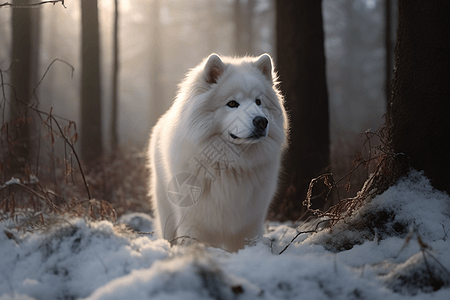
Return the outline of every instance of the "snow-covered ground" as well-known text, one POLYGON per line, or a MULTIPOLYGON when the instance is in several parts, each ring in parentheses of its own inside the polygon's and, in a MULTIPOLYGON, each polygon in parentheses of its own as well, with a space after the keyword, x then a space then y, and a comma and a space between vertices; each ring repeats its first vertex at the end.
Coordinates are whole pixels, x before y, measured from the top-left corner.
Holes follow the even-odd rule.
MULTIPOLYGON (((270 224, 265 238, 235 253, 197 245, 171 247, 167 241, 157 239, 148 234, 134 234, 109 222, 87 222, 82 219, 62 220, 50 230, 24 234, 8 229, 8 223, 0 224, 0 299, 231 299, 450 299, 450 238, 447 234, 450 228, 450 197, 431 188, 427 179, 417 172, 412 172, 408 177, 376 198, 343 224, 334 226, 332 233, 327 229, 313 234, 301 234, 281 255, 277 254, 290 242, 300 229, 291 228, 285 224, 270 224)), ((121 219, 142 231, 152 231, 151 218, 142 214, 126 215, 121 219)))

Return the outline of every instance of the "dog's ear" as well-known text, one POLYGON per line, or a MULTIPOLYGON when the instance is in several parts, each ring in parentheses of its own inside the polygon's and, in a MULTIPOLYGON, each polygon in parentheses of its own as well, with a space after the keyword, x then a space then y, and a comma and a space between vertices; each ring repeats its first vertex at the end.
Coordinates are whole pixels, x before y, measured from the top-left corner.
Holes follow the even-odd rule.
POLYGON ((259 56, 255 63, 255 65, 270 82, 273 82, 272 71, 273 73, 273 65, 271 56, 268 54, 261 54, 263 55, 259 56))
POLYGON ((213 53, 209 56, 205 65, 204 72, 205 79, 207 83, 212 84, 213 84, 217 83, 217 79, 222 75, 225 69, 225 66, 221 59, 218 55, 213 53))

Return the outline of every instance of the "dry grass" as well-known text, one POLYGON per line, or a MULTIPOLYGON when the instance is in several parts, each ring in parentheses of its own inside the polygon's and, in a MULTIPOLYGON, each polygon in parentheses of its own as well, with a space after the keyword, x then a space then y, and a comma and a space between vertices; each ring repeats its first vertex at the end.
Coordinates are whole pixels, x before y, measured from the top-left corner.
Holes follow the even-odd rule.
POLYGON ((150 199, 148 195, 148 191, 149 171, 147 167, 147 161, 145 153, 137 149, 125 149, 117 150, 104 156, 97 165, 92 167, 88 172, 86 176, 92 193, 94 198, 107 199, 115 208, 119 216, 128 212, 140 212, 151 213, 150 199))
POLYGON ((131 211, 152 212, 146 189, 148 178, 145 155, 136 149, 120 149, 107 154, 100 158, 94 166, 85 166, 78 156, 75 145, 79 139, 75 122, 56 115, 51 110, 47 112, 37 109, 39 103, 36 90, 53 63, 61 62, 71 67, 67 62, 56 59, 49 66, 28 100, 7 98, 8 90, 14 91, 14 87, 4 82, 4 75, 10 70, 0 70, 0 86, 2 98, 0 105, 0 221, 8 221, 11 227, 27 231, 48 227, 59 220, 74 217, 84 217, 90 220, 101 220, 106 219, 115 222, 116 218, 122 214, 131 211), (22 114, 13 118, 7 118, 12 101, 19 104, 22 114), (18 147, 24 144, 30 149, 25 157, 18 147), (25 140, 19 133, 28 128, 30 134, 25 140))
MULTIPOLYGON (((352 215, 354 211, 360 207, 364 202, 369 200, 376 195, 381 193, 388 188, 391 183, 389 179, 395 168, 391 162, 394 155, 387 138, 388 127, 384 125, 374 132, 368 130, 362 135, 364 139, 362 145, 356 153, 356 157, 352 161, 353 168, 346 172, 342 172, 343 168, 338 164, 332 169, 337 171, 335 174, 327 173, 311 180, 306 199, 303 203, 313 214, 319 218, 327 217, 330 221, 330 225, 332 226, 341 220, 352 215), (313 189, 315 184, 322 181, 328 188, 327 199, 332 199, 333 205, 326 210, 311 209, 311 205, 313 197, 313 189), (341 195, 349 192, 356 196, 341 198, 341 195)), ((333 161, 343 163, 336 156, 333 161)))

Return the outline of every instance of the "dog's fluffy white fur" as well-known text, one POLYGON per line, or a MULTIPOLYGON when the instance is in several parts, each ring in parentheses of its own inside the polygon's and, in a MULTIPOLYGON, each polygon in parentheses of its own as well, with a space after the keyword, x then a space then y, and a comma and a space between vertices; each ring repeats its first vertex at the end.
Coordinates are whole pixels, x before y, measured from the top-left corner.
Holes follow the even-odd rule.
POLYGON ((277 87, 277 80, 271 57, 267 53, 257 57, 229 58, 213 54, 188 73, 182 82, 177 96, 172 106, 159 120, 152 131, 149 150, 149 157, 151 173, 150 192, 155 216, 156 232, 159 237, 175 242, 181 238, 189 237, 211 246, 218 247, 231 251, 236 251, 245 245, 245 240, 263 235, 265 218, 272 198, 276 191, 282 153, 287 143, 288 120, 283 105, 283 99, 277 87), (174 185, 172 179, 179 174, 184 174, 185 184, 177 183, 180 194, 189 194, 193 186, 201 187, 201 193, 192 194, 188 204, 177 204, 169 198, 168 190, 174 185), (186 174, 195 175, 187 179, 186 174))

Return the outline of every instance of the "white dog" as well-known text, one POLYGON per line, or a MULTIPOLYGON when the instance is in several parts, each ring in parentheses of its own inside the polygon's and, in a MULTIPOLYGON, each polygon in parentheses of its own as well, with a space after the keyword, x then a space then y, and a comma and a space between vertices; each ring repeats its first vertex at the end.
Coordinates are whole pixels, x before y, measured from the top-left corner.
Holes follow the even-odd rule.
POLYGON ((288 120, 283 105, 283 99, 278 89, 271 56, 264 54, 257 58, 227 58, 212 54, 199 65, 188 73, 180 86, 179 92, 172 106, 159 120, 152 131, 149 152, 151 175, 150 191, 156 220, 156 234, 172 242, 188 237, 214 247, 219 247, 232 252, 244 247, 246 240, 263 234, 264 222, 270 202, 276 190, 282 153, 287 143, 288 120))

